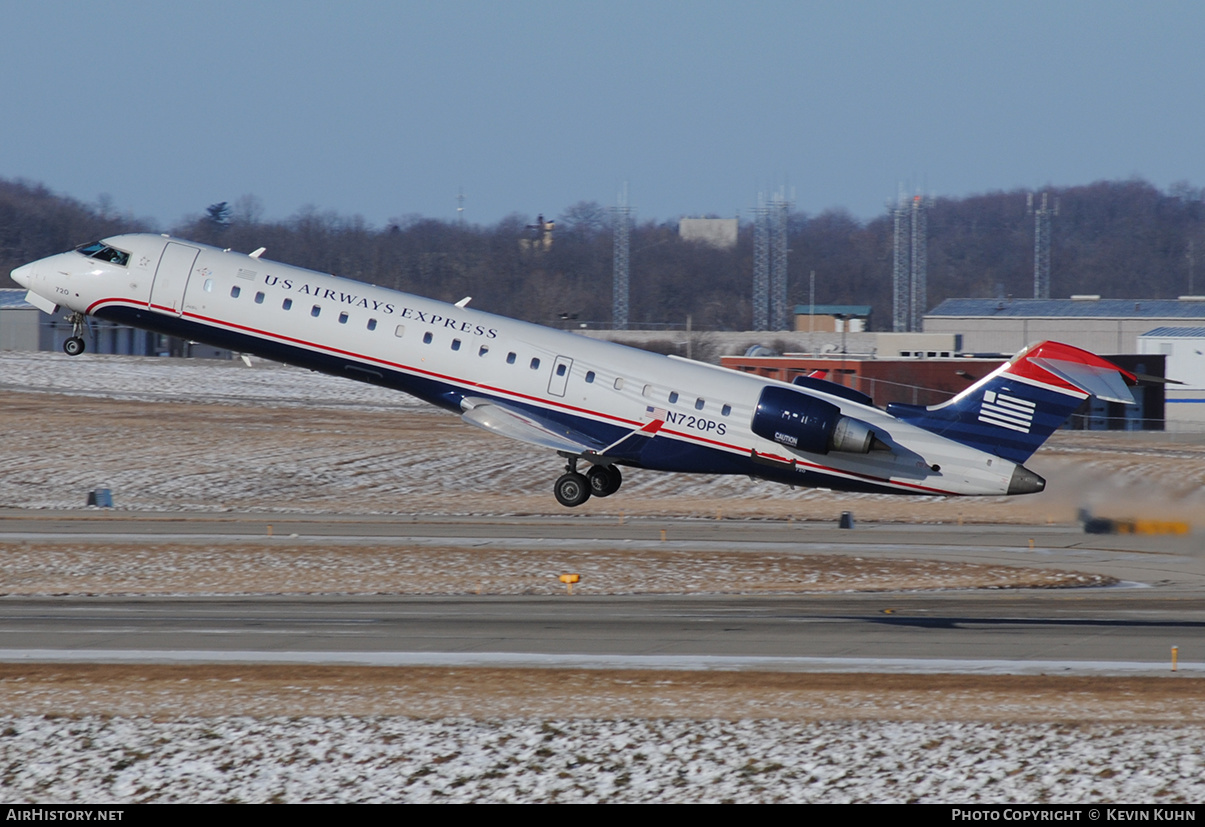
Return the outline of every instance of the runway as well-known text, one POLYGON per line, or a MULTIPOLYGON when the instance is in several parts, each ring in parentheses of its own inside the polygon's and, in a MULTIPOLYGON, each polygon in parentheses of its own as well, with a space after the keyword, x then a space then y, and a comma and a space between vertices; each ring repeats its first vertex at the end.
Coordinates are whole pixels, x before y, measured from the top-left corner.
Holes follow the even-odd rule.
POLYGON ((1183 651, 1181 671, 1203 671, 1191 658, 1205 637, 1205 613, 1180 601, 1160 610, 1126 596, 958 595, 897 595, 766 598, 716 597, 526 598, 390 598, 123 599, 119 598, 7 599, 0 603, 0 660, 69 660, 238 661, 412 665, 553 665, 678 668, 770 668, 780 670, 852 670, 1106 672, 1167 671, 1172 645, 1183 651))
POLYGON ((801 670, 1167 673, 1173 646, 1178 648, 1180 672, 1205 672, 1205 565, 1192 537, 1092 536, 1067 527, 865 525, 852 531, 783 521, 617 520, 530 517, 432 520, 410 517, 215 515, 2 511, 0 541, 62 538, 193 543, 286 534, 295 542, 388 542, 447 545, 620 544, 635 551, 682 546, 740 551, 773 548, 791 552, 1005 562, 1012 566, 1065 566, 1119 578, 1127 585, 1102 589, 745 595, 516 595, 241 597, 8 596, 0 600, 0 660, 167 661, 520 665, 801 670))

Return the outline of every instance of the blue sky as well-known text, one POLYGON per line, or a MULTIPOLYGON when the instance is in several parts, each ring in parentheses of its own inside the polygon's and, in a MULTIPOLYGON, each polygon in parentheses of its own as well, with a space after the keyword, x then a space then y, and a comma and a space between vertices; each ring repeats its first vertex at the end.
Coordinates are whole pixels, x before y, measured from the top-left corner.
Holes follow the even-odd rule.
POLYGON ((770 2, 572 2, 314 2, 275 0, 185 2, 0 0, 6 33, 0 64, 0 178, 27 178, 89 203, 106 193, 116 208, 167 226, 215 202, 255 194, 269 219, 285 218, 305 205, 362 217, 376 226, 406 214, 453 219, 462 188, 467 220, 489 224, 510 213, 555 215, 579 200, 612 204, 626 181, 639 219, 669 219, 684 215, 747 215, 759 194, 787 185, 801 211, 845 208, 861 219, 880 214, 901 185, 942 196, 1140 176, 1163 188, 1180 179, 1205 186, 1205 4, 1198 2, 770 2))

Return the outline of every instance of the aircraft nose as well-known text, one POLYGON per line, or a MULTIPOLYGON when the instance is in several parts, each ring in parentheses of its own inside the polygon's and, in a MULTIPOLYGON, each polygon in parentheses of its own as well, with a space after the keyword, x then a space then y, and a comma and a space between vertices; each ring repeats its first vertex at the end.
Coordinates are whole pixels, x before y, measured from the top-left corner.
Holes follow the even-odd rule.
POLYGON ((27 264, 12 270, 10 276, 16 283, 27 289, 29 289, 33 274, 34 264, 27 264))

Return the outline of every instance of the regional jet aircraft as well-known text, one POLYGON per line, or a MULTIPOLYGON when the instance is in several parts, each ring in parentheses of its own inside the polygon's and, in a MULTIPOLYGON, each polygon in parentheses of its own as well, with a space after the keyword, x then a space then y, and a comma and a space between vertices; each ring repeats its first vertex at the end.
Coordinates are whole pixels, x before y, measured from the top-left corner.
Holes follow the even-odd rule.
POLYGON ((87 315, 396 389, 459 414, 465 423, 556 452, 567 462, 553 489, 558 502, 571 507, 620 489, 621 467, 708 474, 742 474, 789 484, 853 491, 930 495, 1002 495, 1040 492, 1046 481, 1022 465, 1088 396, 1132 404, 1133 375, 1090 353, 1055 341, 1032 345, 951 400, 931 407, 894 404, 879 409, 867 395, 817 377, 799 377, 791 384, 588 338, 471 309, 467 299, 452 305, 262 259, 263 248, 248 255, 150 233, 110 237, 15 269, 11 277, 28 290, 28 301, 50 314, 67 308, 74 330, 65 352, 79 355, 87 315))

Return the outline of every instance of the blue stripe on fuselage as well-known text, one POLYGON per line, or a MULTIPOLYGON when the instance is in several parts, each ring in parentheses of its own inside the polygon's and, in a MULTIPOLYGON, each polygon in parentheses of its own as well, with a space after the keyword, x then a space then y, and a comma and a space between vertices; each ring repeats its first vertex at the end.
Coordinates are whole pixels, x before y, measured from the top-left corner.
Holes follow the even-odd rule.
MULTIPOLYGON (((247 353, 339 377, 353 379, 407 393, 426 402, 460 414, 462 398, 469 396, 491 399, 546 419, 550 416, 606 445, 631 432, 631 426, 600 421, 561 409, 492 394, 476 387, 462 387, 451 381, 421 376, 387 365, 280 341, 268 335, 258 335, 114 301, 95 308, 94 316, 184 339, 203 341, 214 346, 247 353)), ((912 492, 878 483, 800 469, 787 464, 754 463, 747 455, 661 434, 652 438, 640 438, 630 453, 615 458, 624 464, 655 470, 710 474, 741 474, 792 485, 861 492, 902 494, 912 492)))

